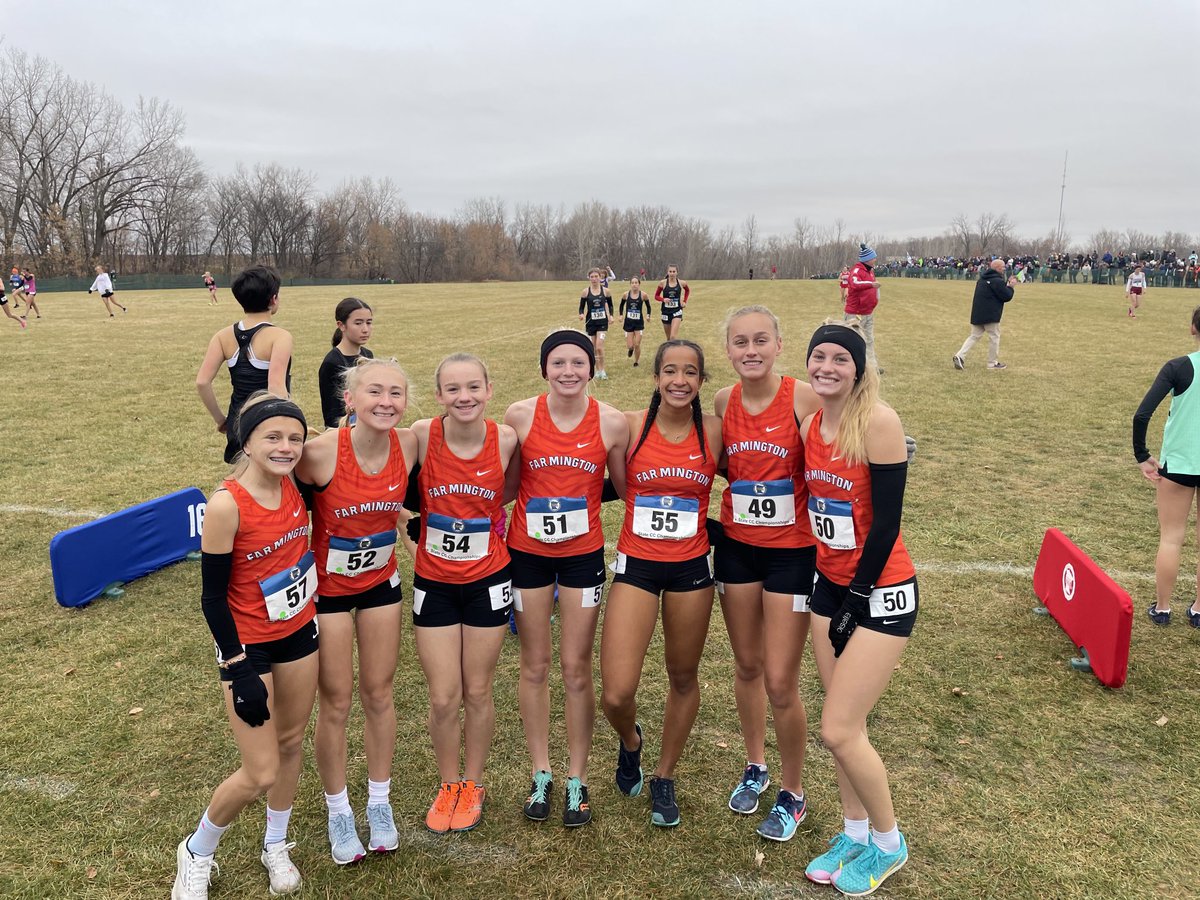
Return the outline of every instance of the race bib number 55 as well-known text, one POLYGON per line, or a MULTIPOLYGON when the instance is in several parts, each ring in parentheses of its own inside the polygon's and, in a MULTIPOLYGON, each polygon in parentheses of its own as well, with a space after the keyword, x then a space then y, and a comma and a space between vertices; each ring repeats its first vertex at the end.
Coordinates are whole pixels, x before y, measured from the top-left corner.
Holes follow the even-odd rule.
POLYGON ((699 515, 699 503, 696 499, 682 498, 671 496, 638 496, 635 500, 633 523, 633 532, 640 537, 661 540, 681 540, 693 537, 697 534, 699 515))

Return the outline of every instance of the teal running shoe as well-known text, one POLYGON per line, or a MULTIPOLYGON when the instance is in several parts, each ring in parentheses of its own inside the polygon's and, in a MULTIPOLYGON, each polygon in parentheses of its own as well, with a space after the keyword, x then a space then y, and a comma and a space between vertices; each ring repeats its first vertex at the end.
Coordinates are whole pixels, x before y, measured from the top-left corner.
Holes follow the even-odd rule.
POLYGON ((870 895, 889 877, 905 865, 908 859, 907 845, 901 834, 899 851, 891 854, 885 853, 871 840, 863 851, 842 867, 841 871, 833 875, 833 885, 846 896, 857 897, 870 895))
POLYGON ((793 837, 799 824, 804 821, 806 814, 806 798, 797 799, 792 792, 780 789, 775 803, 765 819, 757 829, 757 833, 764 838, 784 843, 793 837))
POLYGON ((770 779, 766 767, 753 764, 748 764, 745 769, 741 781, 732 793, 728 805, 731 810, 740 814, 749 815, 758 811, 760 795, 770 786, 770 779))
POLYGON ((805 870, 805 875, 809 880, 819 884, 832 884, 834 877, 844 865, 849 862, 866 849, 866 845, 859 844, 852 840, 842 831, 829 841, 830 849, 810 862, 805 870))

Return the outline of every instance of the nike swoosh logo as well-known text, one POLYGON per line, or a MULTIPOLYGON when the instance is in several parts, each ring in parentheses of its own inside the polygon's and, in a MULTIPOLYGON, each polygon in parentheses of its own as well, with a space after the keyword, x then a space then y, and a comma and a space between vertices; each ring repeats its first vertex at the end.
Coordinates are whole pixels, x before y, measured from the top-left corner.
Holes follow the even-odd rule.
POLYGON ((842 458, 840 454, 835 456, 831 456, 831 462, 840 460, 842 458))
POLYGON ((767 433, 770 433, 782 426, 772 426, 770 427, 765 427, 764 431, 767 433))
POLYGON ((590 445, 591 442, 585 442, 581 443, 577 443, 577 449, 582 449, 590 445))
POLYGON ((298 509, 293 513, 293 517, 298 517, 301 511, 302 510, 298 509))
POLYGON ((695 580, 694 579, 693 584, 694 586, 702 584, 706 579, 701 578, 703 579, 695 580))
POLYGON ((490 470, 476 470, 476 477, 482 477, 490 472, 490 470))
POLYGON ((689 457, 690 460, 694 460, 702 458, 703 454, 690 454, 689 457))
POLYGON ((888 625, 892 625, 897 624, 899 620, 897 619, 895 620, 882 620, 880 624, 888 625))
POLYGON ((397 484, 392 484, 388 486, 388 491, 393 491, 397 489, 400 485, 400 483, 395 483, 397 484))

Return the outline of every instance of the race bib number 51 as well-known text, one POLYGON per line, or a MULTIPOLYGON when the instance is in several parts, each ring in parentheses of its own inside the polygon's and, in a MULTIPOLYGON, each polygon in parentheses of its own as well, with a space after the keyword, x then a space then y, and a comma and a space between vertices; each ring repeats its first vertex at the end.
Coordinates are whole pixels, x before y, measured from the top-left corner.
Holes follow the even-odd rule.
POLYGON ((532 497, 526 507, 526 527, 529 536, 543 543, 557 543, 587 534, 589 530, 587 503, 585 497, 532 497))

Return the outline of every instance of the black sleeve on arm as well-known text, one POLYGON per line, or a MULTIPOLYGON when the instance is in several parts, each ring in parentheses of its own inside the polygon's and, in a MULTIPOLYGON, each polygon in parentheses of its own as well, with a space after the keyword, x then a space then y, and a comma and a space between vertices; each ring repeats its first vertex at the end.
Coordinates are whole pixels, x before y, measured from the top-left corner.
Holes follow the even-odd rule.
POLYGON ((338 427, 339 412, 337 376, 337 367, 326 359, 320 364, 318 378, 323 422, 327 428, 338 427))
POLYGON ((420 514, 420 488, 418 482, 418 478, 421 468, 420 462, 415 462, 412 470, 409 475, 406 493, 403 503, 403 507, 415 514, 420 514))
POLYGON ((627 296, 623 295, 620 300, 618 306, 618 314, 623 315, 625 311, 627 302, 627 296))
POLYGON ((579 303, 578 313, 582 315, 585 311, 587 301, 585 296, 581 295, 579 303))
POLYGON ((606 297, 606 301, 609 315, 613 315, 613 303, 611 295, 606 297))
POLYGON ((1177 397, 1184 393, 1191 385, 1194 374, 1192 365, 1188 357, 1178 357, 1167 362, 1162 368, 1135 413, 1133 419, 1132 437, 1134 456, 1139 465, 1151 457, 1146 444, 1147 429, 1155 411, 1164 398, 1173 391, 1177 397))
POLYGON ((891 553, 899 534, 908 463, 902 462, 893 464, 869 464, 871 483, 872 524, 865 541, 857 570, 849 589, 865 596, 870 594, 891 553))
POLYGON ((201 575, 202 579, 201 600, 202 612, 223 659, 228 660, 241 653, 243 649, 228 602, 227 594, 232 572, 233 553, 216 554, 201 552, 201 575))

